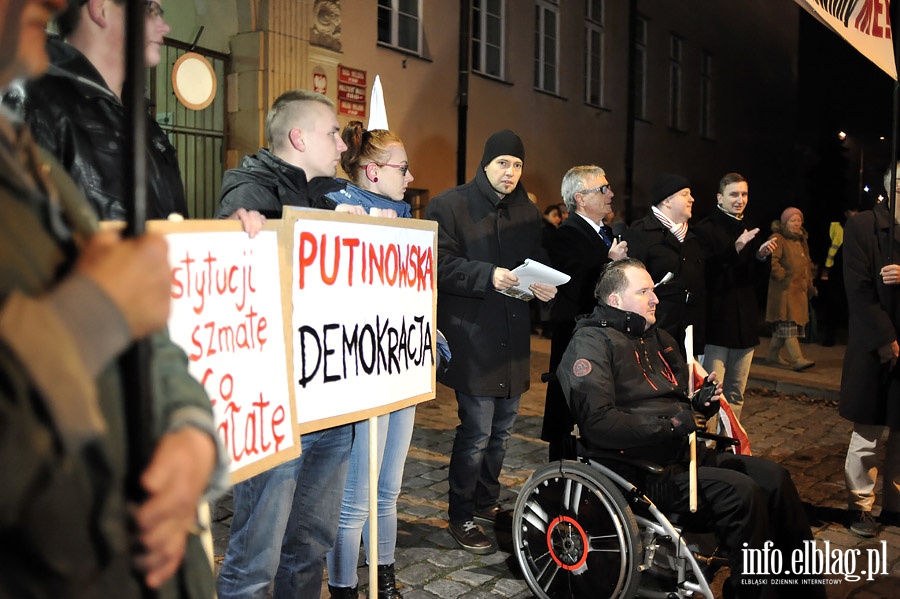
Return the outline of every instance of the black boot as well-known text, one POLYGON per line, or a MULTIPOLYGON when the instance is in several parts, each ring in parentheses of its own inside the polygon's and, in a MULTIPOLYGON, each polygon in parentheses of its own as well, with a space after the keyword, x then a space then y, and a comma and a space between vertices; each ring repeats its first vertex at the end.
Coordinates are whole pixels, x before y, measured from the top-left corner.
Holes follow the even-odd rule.
POLYGON ((378 594, 378 599, 402 599, 402 596, 397 589, 395 578, 394 564, 388 565, 379 565, 377 574, 378 594))
POLYGON ((335 587, 329 584, 328 587, 331 599, 358 599, 358 586, 350 587, 335 587))

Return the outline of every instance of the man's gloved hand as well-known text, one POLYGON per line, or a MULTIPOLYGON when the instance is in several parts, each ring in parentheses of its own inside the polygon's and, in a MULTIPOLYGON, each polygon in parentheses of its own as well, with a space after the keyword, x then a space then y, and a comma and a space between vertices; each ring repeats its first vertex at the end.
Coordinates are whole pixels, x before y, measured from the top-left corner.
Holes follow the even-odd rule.
POLYGON ((700 412, 694 411, 693 414, 694 422, 697 429, 702 431, 706 429, 707 423, 707 417, 700 412))
POLYGON ((678 437, 685 437, 697 430, 694 418, 694 412, 690 410, 684 410, 669 419, 671 424, 674 435, 678 437))
POLYGON ((695 392, 691 398, 691 406, 695 412, 701 413, 704 417, 709 418, 718 413, 720 406, 719 398, 721 397, 722 389, 721 385, 714 381, 714 372, 704 383, 699 390, 695 392))

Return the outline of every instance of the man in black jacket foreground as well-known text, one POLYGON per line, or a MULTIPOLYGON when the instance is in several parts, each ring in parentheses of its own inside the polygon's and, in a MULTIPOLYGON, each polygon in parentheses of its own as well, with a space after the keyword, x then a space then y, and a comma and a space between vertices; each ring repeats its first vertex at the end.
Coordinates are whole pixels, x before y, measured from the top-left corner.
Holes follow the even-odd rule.
MULTIPOLYGON (((688 369, 672 335, 656 327, 656 298, 653 280, 640 261, 625 258, 605 266, 595 291, 599 304, 591 316, 580 320, 556 373, 581 434, 580 441, 586 454, 598 449, 619 451, 628 456, 649 459, 666 467, 657 486, 659 497, 650 496, 664 512, 689 513, 688 435, 696 429, 694 410, 710 415, 717 410, 721 386, 706 387, 690 398, 686 391, 688 369)), ((711 527, 730 557, 731 573, 730 588, 737 597, 789 596, 794 597, 825 597, 824 587, 814 575, 787 587, 772 584, 772 578, 745 566, 750 550, 778 551, 786 564, 793 565, 794 551, 814 542, 798 493, 787 470, 765 459, 726 453, 705 452, 701 446, 698 450, 698 473, 699 517, 711 527)), ((782 571, 779 579, 802 577, 782 571)))

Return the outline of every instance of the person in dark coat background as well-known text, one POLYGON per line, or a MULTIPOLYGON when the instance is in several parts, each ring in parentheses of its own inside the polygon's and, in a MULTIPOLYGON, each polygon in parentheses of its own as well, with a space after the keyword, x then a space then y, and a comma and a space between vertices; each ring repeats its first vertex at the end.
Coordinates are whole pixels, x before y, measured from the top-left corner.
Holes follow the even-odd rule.
POLYGON ((624 235, 630 257, 640 260, 657 283, 670 271, 674 277, 668 283, 657 287, 655 291, 659 301, 658 311, 659 327, 670 333, 677 341, 684 354, 685 327, 692 324, 695 353, 702 353, 704 344, 705 306, 705 278, 703 250, 699 239, 688 227, 688 221, 691 217, 694 199, 691 194, 689 181, 682 176, 671 174, 661 175, 651 189, 652 213, 632 223, 624 235))
MULTIPOLYGON (((439 194, 426 207, 426 217, 439 223, 438 258, 438 327, 445 334, 454 356, 440 381, 456 391, 460 423, 456 431, 449 467, 449 527, 451 535, 465 549, 474 553, 490 553, 496 549, 473 519, 493 524, 499 511, 499 478, 509 434, 516 418, 520 395, 530 387, 530 334, 528 303, 499 293, 519 283, 512 270, 529 257, 546 263, 545 253, 541 245, 541 214, 519 183, 526 153, 521 139, 510 130, 495 132, 486 142, 482 159, 473 181, 439 194)), ((537 299, 548 302, 556 295, 556 287, 534 283, 530 289, 537 299)))
MULTIPOLYGON (((547 248, 553 267, 571 276, 570 282, 561 286, 551 309, 552 335, 549 372, 554 373, 571 338, 577 317, 591 313, 596 305, 594 289, 603 266, 611 260, 627 257, 627 243, 615 240, 603 224, 604 217, 611 213, 614 195, 603 169, 595 165, 574 166, 564 175, 561 186, 561 194, 573 216, 560 225, 548 239, 547 248)), ((549 461, 576 458, 573 432, 574 420, 568 408, 563 391, 554 376, 548 381, 541 439, 549 442, 549 461)))
POLYGON ((731 406, 735 415, 740 418, 744 397, 744 393, 755 348, 759 343, 759 309, 755 292, 754 280, 758 265, 770 255, 777 242, 771 238, 760 245, 756 239, 760 228, 751 226, 743 219, 749 198, 749 188, 746 179, 738 173, 727 173, 720 181, 717 196, 717 208, 693 228, 704 248, 706 269, 707 317, 703 366, 709 372, 715 372, 723 385, 723 396, 731 406))
MULTIPOLYGON (((886 427, 887 433, 883 474, 882 524, 896 525, 900 520, 900 382, 900 371, 895 367, 899 356, 900 304, 896 286, 900 284, 900 265, 893 263, 900 254, 900 227, 896 223, 900 210, 894 207, 893 241, 889 237, 891 216, 883 203, 848 219, 844 233, 844 277, 849 309, 849 331, 842 372, 839 414, 854 423, 845 463, 845 473, 852 532, 863 537, 875 537, 878 529, 871 512, 875 501, 874 490, 879 468, 877 455, 886 427)), ((890 168, 885 175, 885 188, 890 189, 890 168)))

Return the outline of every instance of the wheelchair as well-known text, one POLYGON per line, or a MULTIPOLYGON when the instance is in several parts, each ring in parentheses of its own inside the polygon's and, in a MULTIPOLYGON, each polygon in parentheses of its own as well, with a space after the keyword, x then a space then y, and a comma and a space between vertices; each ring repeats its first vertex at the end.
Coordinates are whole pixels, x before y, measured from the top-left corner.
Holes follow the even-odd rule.
MULTIPOLYGON (((512 530, 514 551, 528 586, 534 595, 542 599, 617 598, 643 597, 669 599, 692 597, 715 599, 708 582, 717 569, 728 563, 717 547, 715 537, 711 532, 693 527, 690 517, 666 516, 639 487, 664 471, 661 467, 650 462, 627 458, 615 452, 593 452, 590 457, 554 462, 535 471, 520 491, 513 514, 512 530), (637 472, 638 486, 621 475, 623 464, 627 472, 637 472)), ((733 440, 715 435, 697 434, 727 445, 733 440)))

